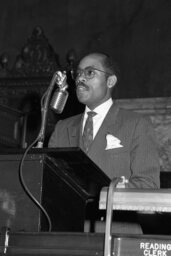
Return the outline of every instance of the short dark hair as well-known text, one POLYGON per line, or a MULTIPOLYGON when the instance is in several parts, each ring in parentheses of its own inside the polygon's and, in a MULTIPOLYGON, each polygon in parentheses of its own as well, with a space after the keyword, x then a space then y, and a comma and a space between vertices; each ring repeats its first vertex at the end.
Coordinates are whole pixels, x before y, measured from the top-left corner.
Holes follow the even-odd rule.
POLYGON ((113 61, 113 60, 109 55, 105 54, 100 54, 102 57, 102 64, 104 67, 106 71, 107 72, 113 75, 113 74, 116 75, 117 78, 119 75, 119 68, 117 63, 113 61))

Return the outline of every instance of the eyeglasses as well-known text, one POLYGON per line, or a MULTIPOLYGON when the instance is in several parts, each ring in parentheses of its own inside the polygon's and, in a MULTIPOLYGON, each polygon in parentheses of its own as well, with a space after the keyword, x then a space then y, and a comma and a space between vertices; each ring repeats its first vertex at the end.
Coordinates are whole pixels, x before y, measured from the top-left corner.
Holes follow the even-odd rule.
POLYGON ((87 79, 91 79, 94 78, 94 77, 96 74, 95 70, 96 71, 98 71, 104 73, 108 75, 112 75, 111 74, 102 70, 96 69, 98 68, 91 67, 87 67, 84 69, 78 69, 76 73, 76 78, 77 80, 80 76, 85 75, 83 76, 87 79))

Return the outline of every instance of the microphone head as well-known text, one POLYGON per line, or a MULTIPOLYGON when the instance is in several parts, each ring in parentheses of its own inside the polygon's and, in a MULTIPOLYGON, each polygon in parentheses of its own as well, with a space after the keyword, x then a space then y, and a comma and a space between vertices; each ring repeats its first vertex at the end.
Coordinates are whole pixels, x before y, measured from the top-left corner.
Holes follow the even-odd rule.
POLYGON ((67 91, 62 90, 58 89, 59 90, 56 90, 52 98, 50 106, 55 112, 59 114, 62 113, 69 95, 67 91))

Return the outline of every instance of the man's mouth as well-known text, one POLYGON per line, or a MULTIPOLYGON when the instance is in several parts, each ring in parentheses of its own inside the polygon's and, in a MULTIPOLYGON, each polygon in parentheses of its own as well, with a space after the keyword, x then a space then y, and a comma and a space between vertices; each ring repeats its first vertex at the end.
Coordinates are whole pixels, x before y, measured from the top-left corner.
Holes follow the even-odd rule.
POLYGON ((80 91, 84 91, 89 89, 89 87, 85 84, 82 82, 78 82, 76 86, 76 89, 80 91))

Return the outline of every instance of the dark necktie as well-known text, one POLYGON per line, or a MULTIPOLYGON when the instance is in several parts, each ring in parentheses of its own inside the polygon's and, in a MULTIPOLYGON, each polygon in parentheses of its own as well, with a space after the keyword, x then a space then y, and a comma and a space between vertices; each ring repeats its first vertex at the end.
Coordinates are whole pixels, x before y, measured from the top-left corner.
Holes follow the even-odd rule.
POLYGON ((98 113, 96 113, 92 111, 88 112, 87 113, 88 117, 87 118, 84 129, 83 134, 83 138, 82 136, 83 141, 83 145, 85 152, 88 152, 90 146, 93 140, 93 117, 98 113))

